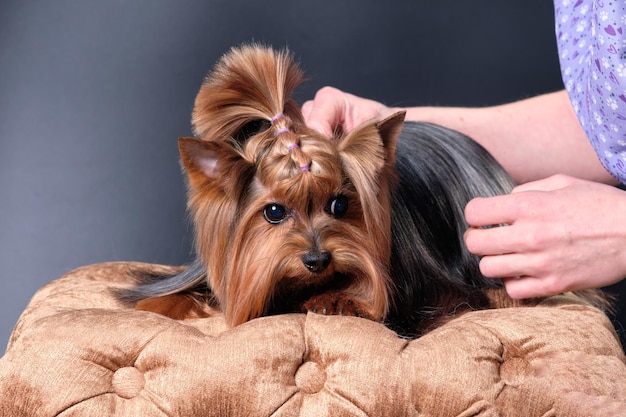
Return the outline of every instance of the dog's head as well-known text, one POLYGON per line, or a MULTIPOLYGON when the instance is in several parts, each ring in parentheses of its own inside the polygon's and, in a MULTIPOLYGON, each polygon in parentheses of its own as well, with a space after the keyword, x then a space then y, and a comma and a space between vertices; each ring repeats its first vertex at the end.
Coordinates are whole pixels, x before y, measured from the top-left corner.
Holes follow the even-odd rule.
POLYGON ((358 300, 368 308, 367 315, 380 319, 387 313, 389 290, 388 264, 390 253, 390 188, 394 181, 395 144, 405 116, 402 112, 382 121, 368 123, 345 135, 329 139, 305 127, 298 107, 289 96, 301 79, 301 73, 289 54, 257 46, 246 46, 232 51, 223 58, 205 81, 198 95, 193 115, 194 130, 201 138, 180 138, 179 145, 183 165, 188 175, 189 207, 195 226, 197 251, 206 266, 210 286, 217 297, 229 323, 235 325, 265 314, 296 310, 307 296, 332 288, 358 300))

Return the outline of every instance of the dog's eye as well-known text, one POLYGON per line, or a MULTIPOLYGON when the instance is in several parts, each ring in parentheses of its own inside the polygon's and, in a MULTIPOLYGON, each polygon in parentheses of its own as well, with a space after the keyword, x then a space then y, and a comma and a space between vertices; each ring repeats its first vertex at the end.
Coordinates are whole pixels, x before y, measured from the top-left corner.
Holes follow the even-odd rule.
POLYGON ((285 207, 276 203, 272 203, 265 206, 263 210, 263 215, 266 221, 272 224, 277 224, 282 223, 286 219, 287 215, 287 211, 285 207))
POLYGON ((330 199, 326 211, 331 215, 336 218, 341 218, 347 213, 348 209, 348 198, 344 195, 340 194, 330 199))

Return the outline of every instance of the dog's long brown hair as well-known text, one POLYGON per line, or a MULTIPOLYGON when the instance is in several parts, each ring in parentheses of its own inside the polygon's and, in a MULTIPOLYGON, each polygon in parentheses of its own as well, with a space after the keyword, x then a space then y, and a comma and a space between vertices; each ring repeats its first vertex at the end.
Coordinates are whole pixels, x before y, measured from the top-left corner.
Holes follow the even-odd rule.
POLYGON ((291 98, 292 90, 302 81, 302 73, 288 52, 252 45, 234 49, 221 59, 202 85, 196 100, 192 120, 195 134, 200 138, 180 138, 179 145, 182 163, 188 176, 189 196, 188 205, 196 233, 196 250, 207 273, 184 285, 189 288, 205 278, 229 324, 236 325, 261 315, 276 312, 301 310, 309 297, 325 291, 338 292, 359 306, 359 314, 381 321, 389 309, 390 291, 389 268, 390 244, 390 191, 395 178, 395 141, 401 129, 404 114, 399 114, 381 122, 368 123, 347 135, 329 139, 304 126, 299 108, 291 98), (330 257, 323 269, 302 264, 308 252, 330 257), (337 205, 349 207, 345 212, 332 212, 337 205), (273 210, 271 215, 284 214, 282 218, 268 218, 267 210, 273 210))

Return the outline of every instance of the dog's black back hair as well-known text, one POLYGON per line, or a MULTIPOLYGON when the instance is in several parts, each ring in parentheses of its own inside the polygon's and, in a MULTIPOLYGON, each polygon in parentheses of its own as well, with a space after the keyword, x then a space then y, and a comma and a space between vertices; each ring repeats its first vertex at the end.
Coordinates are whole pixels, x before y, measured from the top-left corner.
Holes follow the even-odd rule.
POLYGON ((404 336, 416 336, 435 325, 440 317, 453 314, 457 310, 488 308, 489 303, 482 290, 503 285, 500 280, 487 279, 479 272, 479 258, 468 251, 463 241, 463 235, 468 227, 464 219, 464 206, 473 198, 506 194, 512 190, 515 183, 487 151, 468 137, 450 129, 427 123, 407 122, 397 143, 397 167, 399 183, 392 196, 392 244, 391 275, 395 286, 392 307, 386 324, 404 336))

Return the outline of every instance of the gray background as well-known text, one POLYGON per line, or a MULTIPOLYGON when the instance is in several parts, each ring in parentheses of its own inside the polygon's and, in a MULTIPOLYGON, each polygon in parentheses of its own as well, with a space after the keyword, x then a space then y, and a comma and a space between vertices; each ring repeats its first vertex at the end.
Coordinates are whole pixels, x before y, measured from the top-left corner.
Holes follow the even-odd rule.
POLYGON ((562 88, 554 40, 552 3, 545 0, 446 0, 378 1, 374 0, 262 2, 230 0, 4 1, 0 7, 0 346, 4 346, 21 311, 38 287, 81 265, 104 261, 131 260, 179 265, 189 259, 192 237, 186 220, 183 179, 178 164, 176 137, 190 134, 189 120, 194 97, 206 72, 228 47, 253 40, 280 47, 287 45, 297 55, 310 80, 298 90, 298 101, 310 98, 319 87, 331 85, 393 105, 492 105, 562 88))

